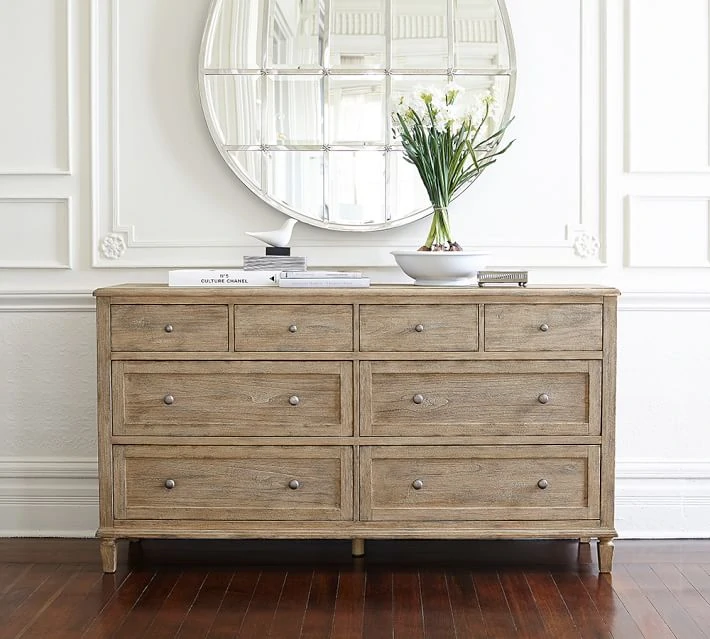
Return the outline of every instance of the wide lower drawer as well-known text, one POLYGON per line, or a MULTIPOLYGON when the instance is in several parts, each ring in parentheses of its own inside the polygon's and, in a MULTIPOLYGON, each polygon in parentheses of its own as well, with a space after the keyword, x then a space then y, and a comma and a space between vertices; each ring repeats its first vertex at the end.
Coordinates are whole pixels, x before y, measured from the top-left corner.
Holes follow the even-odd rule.
POLYGON ((423 352, 458 351, 478 351, 478 304, 419 304, 397 305, 360 305, 360 350, 365 351, 416 351, 423 352))
POLYGON ((538 520, 595 519, 599 517, 599 446, 378 446, 360 448, 361 488, 361 520, 378 520, 440 521, 448 520, 538 520))
POLYGON ((348 447, 300 447, 150 446, 113 446, 114 516, 118 519, 247 520, 343 520, 352 518, 352 449, 348 447))
POLYGON ((602 304, 486 304, 484 309, 485 321, 485 350, 489 352, 530 351, 602 351, 602 304))
POLYGON ((367 436, 526 435, 577 435, 600 434, 601 368, 599 360, 587 361, 518 361, 496 362, 445 361, 427 362, 362 362, 360 370, 360 433, 367 436))
POLYGON ((111 306, 111 350, 116 351, 154 351, 158 352, 171 351, 185 352, 228 351, 228 305, 137 304, 133 305, 116 304, 111 306))
POLYGON ((240 436, 331 436, 351 435, 353 430, 352 367, 351 362, 150 362, 115 361, 112 365, 113 435, 240 436))
POLYGON ((331 305, 323 304, 309 305, 301 304, 279 305, 240 304, 235 306, 235 350, 264 352, 349 351, 353 350, 353 313, 351 305, 331 305))

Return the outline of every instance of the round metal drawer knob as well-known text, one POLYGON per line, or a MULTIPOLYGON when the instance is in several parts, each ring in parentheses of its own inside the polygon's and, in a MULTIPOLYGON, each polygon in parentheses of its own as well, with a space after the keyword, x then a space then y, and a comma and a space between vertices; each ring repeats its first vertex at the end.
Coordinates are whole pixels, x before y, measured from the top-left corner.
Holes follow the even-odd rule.
POLYGON ((415 327, 415 331, 420 333, 424 331, 424 326, 421 324, 417 324, 415 327))
POLYGON ((174 480, 172 479, 167 479, 165 482, 165 488, 170 490, 174 488, 176 484, 174 480))
POLYGON ((423 482, 421 479, 417 479, 412 482, 412 486, 415 490, 419 490, 423 488, 423 482))
POLYGON ((549 325, 548 325, 545 323, 544 323, 539 326, 539 330, 542 332, 546 332, 549 331, 549 325))
POLYGON ((539 403, 543 404, 547 404, 550 400, 550 398, 548 394, 544 393, 538 396, 538 399, 539 403))
POLYGON ((290 333, 296 333, 298 329, 297 325, 293 324, 294 325, 290 325, 288 329, 290 333))
POLYGON ((288 485, 290 489, 296 490, 297 489, 300 487, 300 483, 298 480, 294 479, 290 481, 288 485))
POLYGON ((289 398, 289 404, 293 406, 297 406, 300 404, 300 400, 299 397, 294 395, 289 398))
POLYGON ((419 394, 415 394, 412 399, 415 404, 422 404, 424 400, 424 399, 423 395, 419 394))
POLYGON ((537 482, 537 486, 541 489, 546 489, 548 486, 549 485, 547 480, 546 479, 542 479, 537 482))
POLYGON ((165 332, 168 333, 172 333, 174 329, 172 325, 171 324, 167 324, 164 328, 165 332))
POLYGON ((174 396, 173 396, 169 394, 167 395, 165 395, 163 400, 166 405, 172 405, 174 402, 174 396))

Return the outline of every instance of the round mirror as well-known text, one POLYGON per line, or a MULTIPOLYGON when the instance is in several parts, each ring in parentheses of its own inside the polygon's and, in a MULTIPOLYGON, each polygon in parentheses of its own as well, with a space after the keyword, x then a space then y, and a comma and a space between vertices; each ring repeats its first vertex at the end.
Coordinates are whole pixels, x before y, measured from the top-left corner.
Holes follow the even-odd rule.
POLYGON ((423 87, 442 87, 452 81, 464 89, 465 100, 478 101, 487 91, 495 95, 497 124, 508 119, 514 94, 515 60, 510 26, 503 0, 213 0, 202 40, 200 67, 200 88, 203 108, 210 133, 229 167, 255 193, 273 207, 303 222, 334 230, 365 231, 385 229, 409 223, 432 212, 416 169, 404 159, 402 150, 392 132, 389 117, 400 97, 423 87))

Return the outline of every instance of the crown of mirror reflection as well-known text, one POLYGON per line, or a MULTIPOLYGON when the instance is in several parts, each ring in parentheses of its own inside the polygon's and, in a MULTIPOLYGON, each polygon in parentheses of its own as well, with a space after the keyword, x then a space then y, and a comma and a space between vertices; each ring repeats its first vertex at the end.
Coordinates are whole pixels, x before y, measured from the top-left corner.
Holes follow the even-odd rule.
POLYGON ((428 197, 415 168, 406 161, 390 126, 390 114, 400 97, 423 87, 443 87, 452 80, 465 89, 464 100, 476 103, 485 92, 494 91, 497 103, 493 126, 509 118, 514 89, 515 69, 511 31, 503 0, 230 0, 213 0, 203 38, 201 56, 201 94, 209 131, 228 165, 251 190, 276 209, 312 225, 341 230, 378 230, 410 222, 431 213, 428 197))

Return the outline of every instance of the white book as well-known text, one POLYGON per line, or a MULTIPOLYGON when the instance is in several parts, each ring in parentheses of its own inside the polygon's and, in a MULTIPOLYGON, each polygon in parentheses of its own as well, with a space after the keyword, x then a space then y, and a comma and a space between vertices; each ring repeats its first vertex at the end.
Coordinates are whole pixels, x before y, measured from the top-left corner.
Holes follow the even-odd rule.
POLYGON ((278 281, 279 271, 268 271, 233 269, 227 268, 223 269, 182 269, 168 271, 168 285, 183 287, 239 287, 262 286, 276 286, 278 281))
POLYGON ((366 277, 354 278, 278 278, 278 287, 295 288, 361 288, 370 286, 370 278, 366 277))
POLYGON ((302 279, 329 278, 331 279, 340 278, 362 278, 363 276, 362 272, 346 271, 320 271, 316 270, 294 271, 286 270, 280 272, 280 278, 292 279, 290 278, 302 279))

